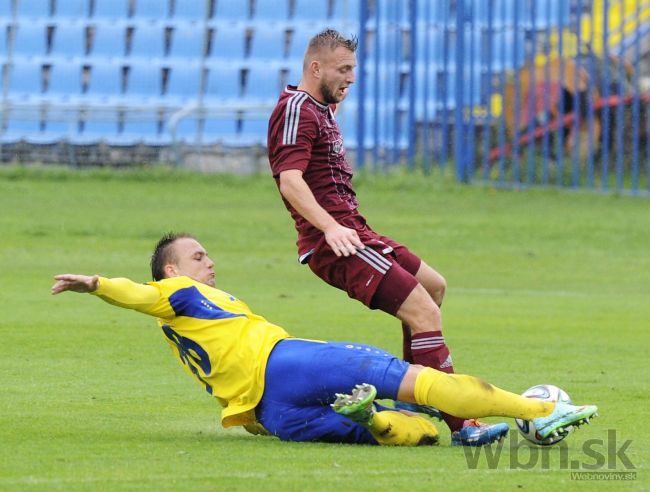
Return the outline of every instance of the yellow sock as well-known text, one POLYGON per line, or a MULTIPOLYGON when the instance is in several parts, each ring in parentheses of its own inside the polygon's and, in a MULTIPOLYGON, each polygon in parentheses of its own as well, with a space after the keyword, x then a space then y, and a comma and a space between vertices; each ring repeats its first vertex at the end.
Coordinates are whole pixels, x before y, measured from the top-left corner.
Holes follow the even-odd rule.
POLYGON ((434 424, 425 418, 415 415, 411 416, 397 411, 387 411, 375 412, 369 425, 364 425, 381 445, 406 446, 434 445, 438 443, 438 431, 434 424))
POLYGON ((526 398, 503 390, 472 376, 453 374, 447 374, 430 368, 426 368, 417 375, 415 383, 415 399, 418 404, 433 406, 446 413, 463 418, 477 418, 491 416, 502 416, 530 420, 537 417, 547 416, 554 410, 555 403, 526 398))

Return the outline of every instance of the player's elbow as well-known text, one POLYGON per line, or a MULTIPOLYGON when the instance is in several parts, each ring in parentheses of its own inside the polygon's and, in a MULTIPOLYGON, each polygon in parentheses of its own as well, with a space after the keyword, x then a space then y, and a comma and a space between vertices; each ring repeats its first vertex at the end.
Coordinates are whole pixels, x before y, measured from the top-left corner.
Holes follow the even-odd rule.
POLYGON ((297 194, 299 190, 299 183, 302 179, 301 175, 294 172, 282 172, 279 177, 279 188, 280 192, 285 198, 289 200, 297 194))

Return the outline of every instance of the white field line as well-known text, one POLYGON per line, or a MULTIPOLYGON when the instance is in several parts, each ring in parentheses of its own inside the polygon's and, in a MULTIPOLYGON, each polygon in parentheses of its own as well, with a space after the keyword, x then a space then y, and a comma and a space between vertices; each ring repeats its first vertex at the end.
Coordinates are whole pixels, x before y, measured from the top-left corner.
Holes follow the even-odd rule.
POLYGON ((585 297, 592 296, 594 295, 578 291, 552 290, 519 289, 486 288, 456 287, 448 287, 447 291, 451 293, 455 292, 480 295, 513 295, 536 296, 571 297, 585 297))

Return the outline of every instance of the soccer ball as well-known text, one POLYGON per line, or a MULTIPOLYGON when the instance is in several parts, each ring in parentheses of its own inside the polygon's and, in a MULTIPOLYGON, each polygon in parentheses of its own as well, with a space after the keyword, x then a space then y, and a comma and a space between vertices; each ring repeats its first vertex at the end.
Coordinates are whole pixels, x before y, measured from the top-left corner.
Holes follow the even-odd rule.
MULTIPOLYGON (((525 391, 522 395, 528 398, 533 398, 548 401, 560 401, 571 404, 572 402, 570 396, 562 389, 553 385, 544 384, 534 386, 525 391)), ((567 433, 556 436, 550 436, 545 439, 541 439, 532 421, 519 419, 515 419, 518 429, 524 438, 533 443, 543 446, 552 445, 558 443, 566 437, 567 433)))

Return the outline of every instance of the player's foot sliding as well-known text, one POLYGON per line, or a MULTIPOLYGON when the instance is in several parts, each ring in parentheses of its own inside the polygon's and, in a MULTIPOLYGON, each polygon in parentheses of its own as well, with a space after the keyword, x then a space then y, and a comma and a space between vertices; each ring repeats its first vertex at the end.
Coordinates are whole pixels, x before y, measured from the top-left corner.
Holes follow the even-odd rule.
POLYGON ((350 394, 336 394, 336 400, 330 405, 334 411, 356 422, 364 427, 369 431, 379 444, 384 445, 416 446, 427 445, 436 445, 438 441, 438 431, 434 424, 428 420, 418 415, 408 415, 399 411, 389 410, 378 411, 374 403, 376 395, 376 388, 368 383, 355 386, 350 394))
POLYGON ((560 435, 568 433, 575 428, 583 424, 589 423, 590 419, 596 417, 598 409, 595 405, 576 406, 558 400, 552 413, 548 416, 535 418, 532 421, 541 439, 544 439, 552 436, 556 437, 560 435))
POLYGON ((454 446, 482 446, 490 444, 494 442, 503 440, 509 431, 509 427, 506 423, 489 424, 481 422, 477 419, 467 419, 460 430, 452 432, 451 437, 451 444, 454 446))
POLYGON ((358 423, 364 425, 371 425, 375 411, 373 403, 376 397, 376 388, 370 384, 359 384, 352 390, 351 394, 347 394, 337 393, 335 402, 330 405, 334 411, 349 418, 358 423))

